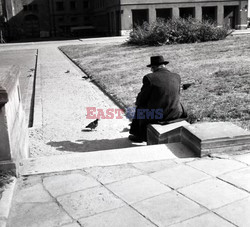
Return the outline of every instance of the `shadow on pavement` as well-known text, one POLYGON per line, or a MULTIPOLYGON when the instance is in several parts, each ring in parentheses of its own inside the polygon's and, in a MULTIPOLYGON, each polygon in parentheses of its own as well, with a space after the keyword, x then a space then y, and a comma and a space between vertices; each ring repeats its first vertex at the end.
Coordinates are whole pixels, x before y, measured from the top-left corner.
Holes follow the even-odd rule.
POLYGON ((116 138, 118 139, 114 139, 108 140, 110 139, 94 140, 77 140, 76 142, 68 141, 51 141, 46 144, 56 148, 56 150, 62 151, 79 152, 87 152, 104 150, 115 149, 133 147, 147 145, 144 143, 133 143, 127 138, 116 138))

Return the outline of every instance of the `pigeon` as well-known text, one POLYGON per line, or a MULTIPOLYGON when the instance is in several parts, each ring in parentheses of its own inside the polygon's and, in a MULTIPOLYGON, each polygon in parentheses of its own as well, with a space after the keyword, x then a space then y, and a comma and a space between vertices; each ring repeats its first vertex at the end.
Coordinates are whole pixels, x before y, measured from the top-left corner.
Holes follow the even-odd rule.
POLYGON ((71 71, 69 70, 68 70, 64 73, 69 73, 71 71))
POLYGON ((92 132, 92 129, 95 129, 98 125, 98 120, 100 119, 96 119, 96 120, 88 124, 85 128, 90 128, 92 132))
POLYGON ((190 86, 194 84, 195 83, 186 83, 182 85, 182 89, 185 90, 187 90, 190 86))

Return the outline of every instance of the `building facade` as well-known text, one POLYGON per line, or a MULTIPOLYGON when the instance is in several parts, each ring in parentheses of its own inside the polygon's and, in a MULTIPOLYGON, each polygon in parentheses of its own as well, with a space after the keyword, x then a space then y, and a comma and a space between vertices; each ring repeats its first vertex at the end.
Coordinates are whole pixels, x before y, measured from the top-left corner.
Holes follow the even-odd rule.
POLYGON ((56 37, 78 36, 82 37, 98 35, 100 36, 127 35, 136 25, 141 24, 145 21, 152 22, 159 18, 169 19, 170 18, 180 18, 193 17, 199 20, 209 20, 214 22, 219 26, 227 26, 233 29, 245 29, 247 26, 247 20, 250 16, 250 0, 0 0, 0 27, 6 37, 10 39, 56 37))
POLYGON ((49 0, 50 5, 49 6, 49 10, 51 18, 50 17, 52 29, 52 36, 59 36, 82 35, 84 36, 93 35, 93 30, 91 14, 91 0, 49 0))
POLYGON ((145 21, 150 22, 155 21, 157 17, 166 19, 171 18, 178 18, 180 17, 185 18, 190 16, 200 20, 206 19, 214 22, 219 26, 227 26, 233 29, 245 29, 247 26, 247 18, 250 17, 249 12, 249 4, 250 0, 224 0, 220 1, 216 0, 94 0, 95 6, 100 5, 98 9, 95 7, 95 15, 103 18, 102 23, 102 28, 95 19, 97 28, 106 32, 110 35, 118 35, 116 34, 127 35, 136 24, 141 24, 145 21), (104 17, 107 20, 104 22, 104 17))
POLYGON ((90 16, 90 0, 0 0, 1 1, 5 1, 6 3, 5 7, 6 11, 5 15, 8 22, 9 28, 9 39, 41 38, 50 37, 63 37, 72 36, 72 31, 77 31, 77 28, 81 28, 85 29, 90 27, 92 24, 90 16))

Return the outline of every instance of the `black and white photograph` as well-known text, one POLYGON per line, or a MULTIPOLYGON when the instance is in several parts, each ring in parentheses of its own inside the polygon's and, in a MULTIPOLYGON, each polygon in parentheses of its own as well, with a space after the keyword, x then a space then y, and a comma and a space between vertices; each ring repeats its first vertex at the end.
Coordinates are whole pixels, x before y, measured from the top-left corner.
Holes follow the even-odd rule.
POLYGON ((0 227, 250 227, 250 0, 0 0, 0 227))

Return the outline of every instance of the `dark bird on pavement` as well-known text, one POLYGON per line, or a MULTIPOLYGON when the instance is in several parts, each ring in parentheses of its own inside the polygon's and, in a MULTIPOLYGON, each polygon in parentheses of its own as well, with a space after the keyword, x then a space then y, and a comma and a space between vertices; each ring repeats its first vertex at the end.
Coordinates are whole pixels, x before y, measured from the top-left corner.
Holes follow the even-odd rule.
POLYGON ((98 120, 100 119, 96 119, 96 120, 88 124, 85 128, 90 128, 91 130, 96 128, 98 125, 98 120))
POLYGON ((64 73, 69 73, 71 71, 69 70, 68 70, 64 73))
POLYGON ((186 83, 182 85, 183 90, 187 90, 190 86, 194 84, 195 83, 186 83))

